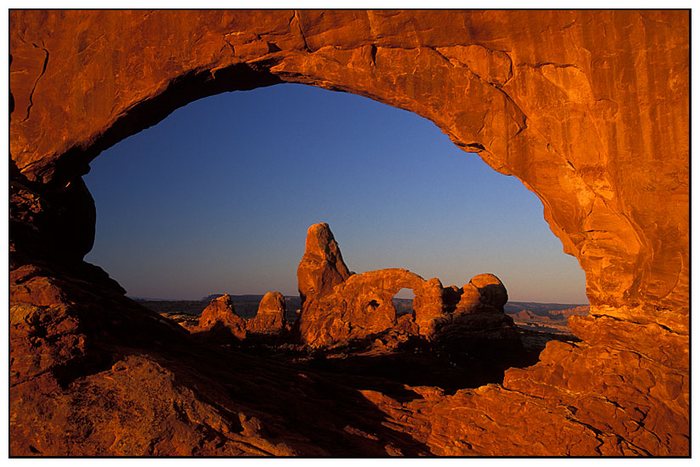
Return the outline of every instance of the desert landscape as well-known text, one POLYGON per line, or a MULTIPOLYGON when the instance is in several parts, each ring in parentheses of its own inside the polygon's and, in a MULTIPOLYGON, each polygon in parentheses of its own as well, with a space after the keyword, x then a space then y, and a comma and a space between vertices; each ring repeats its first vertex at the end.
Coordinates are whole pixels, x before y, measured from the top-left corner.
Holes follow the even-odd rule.
MULTIPOLYGON (((299 456, 303 457, 468 456, 690 456, 690 330, 689 175, 690 12, 686 10, 375 11, 367 10, 10 10, 9 311, 9 456, 299 456), (202 300, 159 300, 132 296, 102 268, 84 260, 94 245, 98 212, 84 179, 92 161, 110 147, 160 122, 175 110, 207 96, 292 82, 360 95, 419 115, 433 122, 459 149, 476 154, 499 173, 516 177, 540 199, 549 228, 585 272, 587 303, 567 304, 512 301, 499 273, 485 271, 455 285, 401 268, 350 271, 329 222, 310 221, 296 272, 297 294, 281 293, 260 282, 260 295, 208 289, 202 300), (407 288, 414 298, 396 297, 407 288)), ((445 215, 460 216, 459 206, 450 206, 445 215)))

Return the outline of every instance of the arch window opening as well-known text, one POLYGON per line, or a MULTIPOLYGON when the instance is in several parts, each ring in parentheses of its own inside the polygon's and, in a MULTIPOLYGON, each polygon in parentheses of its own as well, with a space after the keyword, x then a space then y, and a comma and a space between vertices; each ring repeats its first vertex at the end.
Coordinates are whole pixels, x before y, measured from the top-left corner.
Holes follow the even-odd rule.
MULTIPOLYGON (((284 298, 285 336, 298 335, 303 306, 298 293, 297 268, 304 251, 306 229, 317 222, 327 222, 332 228, 350 270, 360 273, 388 268, 406 268, 425 279, 438 278, 446 289, 454 284, 450 298, 441 297, 456 327, 473 319, 459 315, 458 305, 471 278, 492 271, 503 281, 511 299, 503 312, 514 317, 517 332, 540 339, 532 349, 534 356, 549 338, 567 338, 546 328, 519 328, 518 317, 536 321, 545 313, 526 304, 560 303, 585 306, 584 276, 575 259, 562 254, 561 246, 542 218, 542 203, 515 178, 500 176, 475 155, 458 149, 433 123, 413 114, 362 97, 300 85, 285 84, 250 91, 226 93, 198 100, 174 112, 162 122, 115 145, 95 159, 85 179, 97 206, 96 242, 86 260, 101 266, 143 305, 194 330, 201 312, 224 293, 230 295, 231 307, 246 323, 256 316, 264 293, 278 290, 284 298)), ((490 366, 471 358, 451 358, 449 352, 425 345, 410 323, 416 307, 414 291, 404 287, 390 299, 400 326, 393 333, 379 332, 334 352, 333 357, 312 362, 313 369, 329 372, 358 389, 367 385, 405 396, 402 384, 431 385, 453 390, 499 381, 508 365, 521 365, 523 354, 490 366)), ((384 311, 390 302, 369 297, 365 312, 384 311)), ((305 351, 296 341, 284 348, 293 350, 296 358, 305 351)))
POLYGON ((393 304, 396 310, 397 317, 400 316, 412 314, 414 310, 413 307, 413 299, 415 298, 415 294, 412 289, 407 288, 403 288, 399 290, 393 298, 393 304))

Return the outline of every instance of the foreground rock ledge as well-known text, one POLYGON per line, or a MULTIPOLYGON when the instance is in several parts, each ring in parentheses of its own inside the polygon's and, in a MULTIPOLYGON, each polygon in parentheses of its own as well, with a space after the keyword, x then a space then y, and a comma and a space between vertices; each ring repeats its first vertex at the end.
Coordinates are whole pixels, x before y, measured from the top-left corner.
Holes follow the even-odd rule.
POLYGON ((168 454, 445 455, 687 455, 689 451, 689 234, 689 13, 685 11, 488 11, 484 12, 302 11, 15 11, 10 12, 10 250, 11 345, 10 446, 12 455, 168 454), (95 207, 80 178, 90 160, 103 149, 156 122, 181 105, 206 95, 279 83, 303 83, 360 94, 428 117, 465 150, 475 151, 496 170, 518 177, 541 198, 550 228, 585 270, 592 315, 570 322, 580 344, 550 343, 536 366, 507 372, 503 384, 462 391, 450 397, 424 387, 421 399, 402 403, 370 390, 357 395, 334 388, 342 404, 323 403, 323 385, 256 361, 257 378, 237 356, 229 355, 231 370, 218 371, 203 363, 216 357, 186 345, 178 328, 125 299, 120 287, 81 258, 92 246, 95 207), (337 423, 319 426, 316 433, 304 431, 306 412, 278 412, 293 402, 270 381, 296 388, 294 402, 310 413, 332 415, 337 423), (361 407, 375 424, 355 418, 350 407, 361 407))

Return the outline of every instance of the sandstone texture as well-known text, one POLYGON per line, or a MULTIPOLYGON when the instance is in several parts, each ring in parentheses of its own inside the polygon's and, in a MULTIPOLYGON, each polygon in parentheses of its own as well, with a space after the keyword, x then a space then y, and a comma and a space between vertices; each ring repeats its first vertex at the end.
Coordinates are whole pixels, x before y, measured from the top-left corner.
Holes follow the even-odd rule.
POLYGON ((302 305, 311 303, 319 297, 333 290, 334 286, 342 282, 350 276, 350 272, 345 264, 338 246, 327 223, 317 223, 308 228, 306 240, 305 251, 297 270, 298 286, 302 305))
MULTIPOLYGON (((9 15, 10 87, 10 454, 14 455, 264 455, 689 455, 689 45, 690 11, 360 11, 206 11, 12 10, 9 15), (414 387, 417 398, 401 402, 375 390, 350 390, 321 378, 232 353, 225 356, 228 367, 211 367, 221 356, 192 341, 180 327, 124 298, 124 291, 101 270, 82 261, 94 241, 95 207, 81 178, 100 151, 157 122, 177 108, 199 98, 226 91, 250 89, 285 82, 302 83, 361 95, 428 117, 461 148, 476 153, 498 172, 518 177, 543 202, 545 219, 567 253, 575 255, 585 272, 591 316, 570 318, 569 325, 581 342, 549 344, 534 367, 508 370, 502 383, 445 394, 436 388, 414 387)), ((338 250, 316 251, 298 282, 306 303, 347 284, 368 291, 363 274, 351 276, 338 250)), ((477 317, 474 289, 441 288, 443 303, 454 304, 459 316, 477 317)), ((479 281, 471 284, 494 305, 499 297, 479 281)), ((437 323, 433 314, 414 321, 423 330, 437 323)), ((383 327, 391 317, 380 314, 373 326, 383 327)))
POLYGON ((506 288, 494 274, 483 274, 476 276, 461 289, 454 287, 444 288, 438 278, 427 280, 408 270, 393 268, 353 274, 344 280, 335 273, 337 263, 333 261, 315 262, 313 268, 309 267, 310 258, 320 257, 322 252, 333 251, 333 255, 342 261, 340 249, 327 223, 320 223, 310 227, 307 232, 306 249, 299 266, 299 290, 315 290, 302 305, 299 327, 301 339, 308 345, 314 347, 343 346, 353 341, 372 337, 398 327, 397 312, 392 299, 402 288, 411 289, 414 294, 412 314, 401 323, 400 328, 415 329, 416 335, 431 340, 438 340, 448 348, 463 347, 471 348, 481 341, 492 341, 497 346, 502 346, 504 340, 519 341, 511 318, 505 316, 503 308, 508 298, 506 288), (314 289, 305 284, 322 284, 327 277, 333 277, 334 286, 314 289), (478 313, 478 317, 464 316, 478 313))
POLYGON ((246 321, 235 313, 231 298, 227 293, 223 295, 213 299, 210 303, 202 312, 199 322, 199 330, 204 331, 226 331, 238 339, 245 339, 246 335, 246 321))
MULTIPOLYGON (((393 297, 403 288, 412 288, 417 297, 423 297, 425 281, 419 276, 409 271, 401 269, 388 269, 355 274, 328 293, 320 297, 314 303, 303 306, 300 321, 300 329, 302 337, 306 343, 312 346, 321 346, 346 343, 350 340, 364 338, 387 330, 397 324, 396 310, 392 302, 393 297)), ((423 304, 417 304, 419 299, 414 299, 414 309, 417 316, 423 311, 423 304)), ((432 303, 441 311, 439 296, 432 303)))
POLYGON ((433 340, 441 347, 451 351, 462 350, 473 356, 480 356, 486 358, 490 355, 501 353, 506 349, 513 351, 520 349, 522 345, 511 317, 505 315, 504 306, 508 300, 507 290, 499 278, 491 273, 476 275, 461 289, 451 288, 445 289, 444 296, 451 295, 453 300, 458 296, 459 300, 452 310, 447 303, 445 307, 447 312, 437 318, 432 326, 434 335, 433 340))
POLYGON ((246 330, 251 333, 258 334, 279 334, 286 328, 286 306, 284 296, 279 292, 276 291, 272 292, 267 292, 263 297, 259 305, 256 316, 246 322, 246 330))

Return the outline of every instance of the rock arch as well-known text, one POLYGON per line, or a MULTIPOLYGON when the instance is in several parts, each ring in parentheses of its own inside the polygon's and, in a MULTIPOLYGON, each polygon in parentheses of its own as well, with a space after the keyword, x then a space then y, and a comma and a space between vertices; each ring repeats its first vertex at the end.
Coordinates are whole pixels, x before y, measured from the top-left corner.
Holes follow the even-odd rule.
POLYGON ((318 301, 302 310, 300 330, 303 338, 309 345, 316 346, 329 345, 354 339, 361 338, 384 331, 397 324, 397 313, 392 301, 397 292, 404 288, 412 289, 415 293, 414 304, 415 320, 423 334, 428 334, 431 321, 443 313, 442 295, 443 291, 442 284, 436 279, 428 281, 408 270, 396 268, 390 268, 350 275, 344 282, 337 285, 326 295, 319 297, 318 301))
MULTIPOLYGON (((516 176, 543 201, 545 218, 567 253, 576 256, 585 272, 593 316, 571 322, 581 345, 549 345, 535 368, 509 371, 502 386, 417 403, 415 417, 434 416, 405 429, 437 454, 688 454, 689 180, 689 13, 685 11, 154 11, 14 11, 10 13, 11 301, 19 330, 37 307, 61 304, 69 288, 83 284, 60 279, 81 268, 82 256, 91 248, 95 209, 80 178, 99 151, 158 121, 180 105, 210 94, 292 81, 360 94, 416 113, 435 122, 459 147, 475 152, 500 173, 516 176), (543 445, 527 442, 535 427, 520 431, 503 408, 513 403, 539 418, 537 427, 560 427, 543 445), (472 414, 485 410, 509 427, 507 438, 498 424, 484 431, 472 414), (600 379, 612 370, 635 382, 632 389, 600 379), (445 443, 452 433, 472 433, 478 441, 445 443)), ((100 324, 82 325, 70 307, 59 307, 74 334, 88 338, 100 324)), ((84 350, 76 337, 69 352, 50 353, 58 362, 84 350)), ((94 270, 87 280, 115 291, 119 288, 94 270)), ((46 370, 45 364, 18 359, 29 374, 46 370)), ((22 333, 12 330, 13 352, 24 352, 22 333)), ((369 394, 375 404, 392 415, 392 403, 369 394)), ((31 453, 28 444, 15 440, 13 454, 31 453)), ((14 432, 16 440, 36 427, 21 424, 14 432)), ((136 311, 118 318, 139 320, 136 311)))

